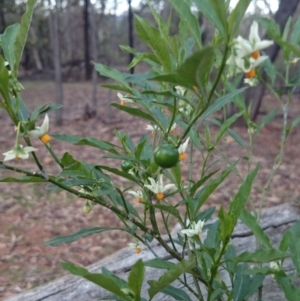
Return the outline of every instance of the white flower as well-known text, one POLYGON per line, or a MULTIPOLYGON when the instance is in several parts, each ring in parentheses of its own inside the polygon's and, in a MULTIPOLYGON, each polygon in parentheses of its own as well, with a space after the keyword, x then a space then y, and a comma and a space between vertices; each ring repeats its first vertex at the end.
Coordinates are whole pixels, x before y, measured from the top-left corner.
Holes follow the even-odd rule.
POLYGON ((274 270, 280 270, 280 266, 276 261, 272 261, 268 264, 270 264, 270 268, 274 270))
POLYGON ((130 190, 129 192, 128 190, 128 193, 133 195, 134 196, 135 196, 137 202, 140 203, 141 203, 143 199, 143 195, 142 191, 138 190, 139 191, 134 191, 130 190))
POLYGON ((151 126, 153 125, 147 125, 146 128, 146 130, 151 131, 152 135, 154 135, 155 131, 159 131, 160 130, 158 126, 157 125, 151 126))
POLYGON ((260 55, 260 50, 264 49, 272 45, 273 45, 273 41, 269 40, 261 40, 258 33, 258 23, 254 21, 251 26, 248 40, 245 39, 240 36, 238 36, 235 40, 236 46, 235 44, 235 49, 237 53, 237 56, 242 57, 249 55, 254 59, 257 59, 260 55))
POLYGON ((179 157, 180 160, 185 160, 186 158, 186 154, 185 152, 188 145, 189 141, 190 138, 188 137, 186 141, 178 147, 179 157))
POLYGON ((203 228, 205 221, 199 220, 197 223, 193 222, 190 225, 188 229, 181 230, 181 234, 182 233, 186 235, 190 238, 192 238, 194 236, 200 236, 200 234, 203 228))
POLYGON ((298 64, 297 63, 300 59, 300 57, 296 57, 290 62, 294 65, 298 64))
POLYGON ((123 105, 125 105, 125 103, 133 103, 133 99, 132 101, 131 99, 127 97, 122 95, 121 93, 117 93, 117 97, 118 96, 120 100, 120 104, 123 105))
POLYGON ((128 243, 128 247, 131 249, 135 250, 136 255, 137 254, 140 254, 141 250, 146 249, 146 246, 140 242, 135 242, 137 243, 128 243))
POLYGON ((176 92, 181 95, 184 96, 184 95, 186 91, 186 89, 180 86, 175 86, 176 92))
POLYGON ((251 26, 249 35, 249 39, 247 40, 239 36, 234 40, 233 52, 229 57, 226 63, 230 66, 229 72, 229 76, 230 76, 237 72, 244 72, 246 78, 244 82, 252 86, 256 85, 258 81, 254 80, 256 75, 255 68, 267 59, 268 59, 268 56, 260 56, 260 50, 264 49, 272 45, 274 41, 268 40, 261 40, 258 34, 258 26, 257 22, 253 22, 252 26, 251 26))
POLYGON ((176 186, 173 184, 168 184, 164 186, 163 183, 163 176, 161 173, 158 177, 158 181, 157 182, 152 178, 150 177, 148 178, 151 184, 149 184, 143 185, 150 190, 154 193, 155 193, 158 200, 162 200, 164 197, 164 193, 165 191, 174 187, 176 186))
POLYGON ((4 157, 5 155, 4 161, 8 161, 14 159, 18 160, 18 161, 22 159, 28 159, 29 155, 30 152, 37 151, 37 149, 33 147, 29 146, 24 147, 20 144, 16 144, 13 149, 7 152, 3 153, 4 157))
POLYGON ((34 130, 28 131, 27 134, 28 136, 34 138, 38 138, 45 144, 49 143, 51 139, 50 135, 48 134, 49 128, 49 118, 47 114, 46 114, 43 122, 41 126, 36 126, 34 130))

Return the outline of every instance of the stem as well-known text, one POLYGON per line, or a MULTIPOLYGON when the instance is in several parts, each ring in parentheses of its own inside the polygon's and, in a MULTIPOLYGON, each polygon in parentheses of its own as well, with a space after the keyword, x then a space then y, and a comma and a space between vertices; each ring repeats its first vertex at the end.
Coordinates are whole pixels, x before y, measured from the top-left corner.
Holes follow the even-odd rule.
POLYGON ((172 237, 170 233, 168 225, 166 219, 162 210, 160 210, 163 220, 164 225, 171 243, 174 250, 175 251, 178 253, 177 249, 175 245, 172 237))
POLYGON ((196 115, 188 125, 183 134, 179 140, 177 146, 179 146, 187 135, 190 130, 194 124, 203 113, 205 112, 209 105, 214 94, 214 92, 221 77, 223 71, 226 64, 228 48, 228 46, 226 43, 223 57, 222 62, 215 80, 209 94, 208 98, 207 103, 203 109, 197 114, 196 115))
POLYGON ((57 164, 62 168, 60 169, 64 169, 64 166, 63 165, 56 155, 52 148, 50 144, 45 144, 45 146, 52 156, 57 164))

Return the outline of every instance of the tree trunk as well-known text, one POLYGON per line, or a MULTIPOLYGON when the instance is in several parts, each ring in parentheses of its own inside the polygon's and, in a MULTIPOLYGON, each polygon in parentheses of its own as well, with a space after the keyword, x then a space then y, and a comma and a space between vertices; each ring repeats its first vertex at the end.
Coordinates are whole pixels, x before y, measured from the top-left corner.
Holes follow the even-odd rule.
MULTIPOLYGON (((50 37, 52 44, 54 59, 55 76, 56 94, 56 104, 63 104, 63 95, 62 84, 61 65, 60 42, 59 44, 58 17, 59 13, 58 0, 57 0, 55 4, 54 10, 51 10, 49 18, 50 37)), ((58 109, 60 110, 56 110, 56 124, 61 126, 62 122, 62 109, 58 109)), ((51 0, 49 0, 49 4, 51 7, 51 0)))
MULTIPOLYGON (((132 48, 134 48, 134 44, 133 27, 133 14, 132 9, 131 0, 128 0, 128 14, 129 32, 129 46, 132 48)), ((131 53, 129 53, 129 62, 130 64, 133 59, 133 54, 131 53)), ((135 73, 134 72, 134 68, 131 68, 130 71, 131 74, 135 73)))
MULTIPOLYGON (((92 41, 91 39, 92 53, 93 61, 97 63, 98 58, 97 39, 97 34, 96 27, 97 29, 96 15, 96 11, 94 6, 92 6, 91 9, 91 31, 92 41)), ((97 85, 98 87, 97 80, 97 72, 94 67, 93 69, 92 76, 92 86, 93 90, 92 97, 94 116, 97 112, 97 85)))
MULTIPOLYGON (((248 88, 245 92, 244 95, 247 107, 251 102, 252 108, 251 115, 251 119, 254 121, 258 115, 265 89, 265 87, 262 83, 257 86, 248 88)), ((293 15, 297 8, 298 4, 300 0, 281 0, 277 11, 275 14, 274 18, 276 22, 280 27, 281 31, 282 32, 289 17, 293 15)), ((274 62, 279 52, 280 48, 278 44, 274 44, 273 46, 268 48, 265 52, 269 57, 272 63, 274 62)), ((233 115, 236 111, 236 107, 233 105, 231 105, 229 115, 233 115)), ((263 71, 262 76, 265 82, 266 78, 267 79, 265 74, 263 71)), ((245 124, 241 118, 238 122, 240 124, 245 124)), ((267 39, 266 35, 263 39, 267 39)))
POLYGON ((37 38, 35 30, 33 26, 31 26, 29 32, 29 33, 31 36, 33 47, 32 49, 33 53, 33 57, 35 62, 36 68, 39 72, 43 70, 43 68, 39 54, 39 53, 37 49, 37 38))
POLYGON ((91 65, 90 58, 89 39, 89 12, 90 0, 85 0, 84 3, 84 42, 85 62, 85 76, 86 80, 92 79, 91 78, 91 65))

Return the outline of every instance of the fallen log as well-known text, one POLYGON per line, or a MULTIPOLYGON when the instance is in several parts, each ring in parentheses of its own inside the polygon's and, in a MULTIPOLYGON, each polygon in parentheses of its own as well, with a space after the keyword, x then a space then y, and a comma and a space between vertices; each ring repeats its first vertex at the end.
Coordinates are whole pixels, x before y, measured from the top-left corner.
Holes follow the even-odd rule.
MULTIPOLYGON (((106 291, 92 283, 78 277, 70 275, 51 282, 45 285, 40 286, 27 292, 9 298, 4 301, 95 301, 108 295, 106 291)), ((264 210, 260 222, 261 226, 265 231, 274 245, 278 245, 284 232, 290 228, 300 217, 300 204, 295 204, 287 203, 282 205, 264 210)), ((138 258, 130 249, 125 248, 109 256, 98 262, 87 267, 90 272, 100 272, 103 267, 122 278, 127 278, 132 265, 140 258, 146 261, 151 259, 155 256, 148 250, 144 250, 138 258)), ((244 251, 254 251, 256 246, 255 239, 250 230, 242 223, 239 222, 232 236, 232 243, 235 247, 238 254, 244 251)), ((270 276, 265 279, 263 290, 263 301, 280 301, 285 300, 284 294, 279 286, 273 281, 270 276)), ((157 279, 163 271, 146 267, 146 277, 141 294, 147 299, 147 293, 148 287, 147 280, 153 279, 157 279)), ((164 260, 170 260, 171 256, 158 244, 153 244, 154 251, 164 260)), ((291 260, 285 260, 284 270, 288 273, 293 271, 293 266, 291 260)), ((153 300, 174 300, 169 296, 159 294, 153 300)), ((180 283, 176 283, 175 286, 180 287, 180 283)))

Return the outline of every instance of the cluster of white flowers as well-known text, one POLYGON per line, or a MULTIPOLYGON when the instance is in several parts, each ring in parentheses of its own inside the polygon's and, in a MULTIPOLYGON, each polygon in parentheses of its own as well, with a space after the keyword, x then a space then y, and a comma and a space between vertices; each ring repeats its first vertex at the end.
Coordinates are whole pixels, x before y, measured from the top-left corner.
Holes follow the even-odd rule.
POLYGON ((226 64, 230 65, 231 69, 237 72, 242 72, 245 74, 245 78, 244 82, 252 86, 257 84, 255 68, 263 62, 269 58, 265 55, 260 55, 260 51, 272 45, 274 41, 268 40, 261 40, 258 33, 258 24, 254 21, 251 27, 248 40, 243 38, 244 37, 239 36, 234 40, 234 44, 233 48, 232 53, 228 59, 226 64))

